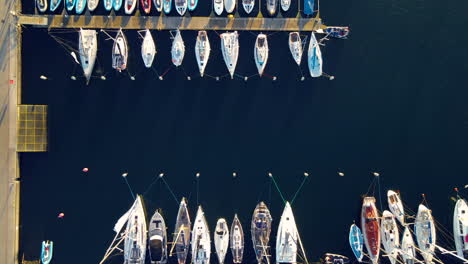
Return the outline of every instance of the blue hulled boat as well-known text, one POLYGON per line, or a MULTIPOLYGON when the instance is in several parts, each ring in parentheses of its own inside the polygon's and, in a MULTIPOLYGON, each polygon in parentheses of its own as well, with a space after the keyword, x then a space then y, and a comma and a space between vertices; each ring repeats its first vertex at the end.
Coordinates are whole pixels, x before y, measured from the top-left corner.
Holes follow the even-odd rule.
POLYGON ((189 0, 188 3, 188 10, 190 11, 194 11, 196 9, 198 2, 198 0, 189 0))
POLYGON ((61 0, 51 0, 50 3, 50 11, 54 12, 57 9, 61 2, 61 0))
POLYGON ((114 0, 113 3, 113 7, 115 11, 119 11, 122 5, 123 1, 124 0, 114 0))
POLYGON ((76 14, 82 14, 87 5, 87 0, 76 0, 76 6, 75 8, 76 14))
POLYGON ((312 31, 308 50, 308 64, 311 77, 320 77, 322 74, 322 66, 323 62, 319 44, 313 32, 312 31))
POLYGON ((103 0, 103 4, 106 11, 111 11, 112 7, 113 7, 114 1, 112 0, 103 0))
POLYGON ((303 11, 305 15, 312 15, 314 12, 314 4, 315 0, 304 0, 304 11, 303 11))
POLYGON ((363 258, 363 237, 362 233, 360 229, 357 225, 353 224, 352 224, 350 228, 349 237, 349 242, 352 250, 356 258, 359 262, 361 262, 363 258))
POLYGON ((65 0, 65 4, 67 11, 70 11, 68 12, 72 11, 76 4, 76 0, 65 0))
POLYGON ((41 258, 41 262, 44 264, 49 264, 52 258, 53 254, 53 241, 43 241, 42 243, 41 258))

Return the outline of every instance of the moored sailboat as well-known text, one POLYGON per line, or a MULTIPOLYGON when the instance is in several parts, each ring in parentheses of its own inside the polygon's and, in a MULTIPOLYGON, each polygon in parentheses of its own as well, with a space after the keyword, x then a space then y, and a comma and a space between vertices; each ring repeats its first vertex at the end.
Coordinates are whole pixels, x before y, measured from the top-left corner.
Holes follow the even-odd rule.
POLYGON ((275 15, 277 9, 278 1, 279 0, 266 0, 266 7, 269 14, 271 16, 275 15))
POLYGON ((193 227, 191 244, 192 250, 192 264, 209 264, 211 251, 211 246, 210 235, 208 227, 205 216, 203 210, 201 206, 199 206, 197 212, 193 227))
POLYGON ((87 5, 89 11, 92 12, 96 9, 99 3, 99 0, 88 0, 87 5))
POLYGON ((195 53, 198 66, 201 77, 203 77, 204 73, 210 54, 211 48, 210 49, 210 44, 207 33, 206 31, 199 31, 198 34, 196 41, 195 48, 195 53))
POLYGON ((352 250, 358 262, 361 262, 364 256, 363 251, 363 237, 362 233, 360 229, 357 225, 353 224, 352 224, 350 228, 349 235, 349 242, 352 250))
POLYGON ((68 12, 72 11, 75 6, 76 2, 76 0, 65 0, 65 5, 68 12))
POLYGON ((196 9, 198 2, 198 0, 188 0, 188 10, 190 11, 194 11, 196 9))
POLYGON ((300 36, 299 33, 300 32, 292 32, 290 33, 289 34, 289 39, 288 44, 289 42, 289 48, 292 56, 297 65, 300 65, 302 57, 303 51, 302 41, 300 36))
POLYGON ((403 203, 402 202, 399 193, 396 192, 392 190, 388 190, 387 195, 389 208, 390 210, 397 219, 402 225, 405 225, 405 219, 403 203))
POLYGON ((216 253, 218 257, 218 260, 219 264, 223 264, 227 253, 227 251, 229 244, 229 229, 226 221, 223 217, 217 220, 217 222, 214 234, 214 241, 216 253))
POLYGON ((272 218, 270 212, 268 208, 263 201, 256 205, 252 218, 251 227, 251 233, 253 245, 257 260, 259 264, 263 263, 263 258, 267 259, 266 263, 269 263, 268 259, 269 257, 269 242, 271 230, 272 218))
POLYGON ((180 16, 183 16, 185 13, 187 9, 188 4, 187 0, 175 0, 175 5, 177 13, 178 12, 180 16))
POLYGON ((239 47, 238 36, 237 30, 233 32, 229 32, 223 33, 220 35, 221 39, 221 48, 224 60, 232 79, 233 79, 234 74, 237 63, 239 51, 239 47))
POLYGON ((454 211, 453 228, 454 237, 457 254, 460 258, 468 259, 468 207, 467 203, 463 198, 459 198, 456 203, 454 211))
POLYGON ((150 14, 151 8, 151 0, 140 0, 140 3, 143 10, 145 14, 150 14))
POLYGON ((115 1, 111 0, 103 0, 103 4, 106 11, 111 11, 113 6, 113 2, 115 1))
POLYGON ((138 195, 132 209, 129 211, 126 226, 126 236, 124 240, 124 264, 144 264, 145 260, 147 239, 147 228, 143 206, 142 196, 138 195))
POLYGON ((176 251, 178 262, 180 264, 185 264, 187 257, 190 244, 191 221, 190 220, 189 213, 187 208, 187 204, 185 198, 182 198, 177 215, 173 238, 173 246, 171 250, 171 256, 174 248, 176 251))
POLYGON ((402 238, 400 252, 404 264, 414 264, 416 259, 416 254, 414 241, 412 237, 411 233, 408 227, 405 227, 402 238))
POLYGON ((54 12, 58 7, 61 3, 62 0, 51 0, 50 3, 50 11, 54 12))
POLYGON ((86 7, 87 5, 87 1, 85 0, 76 0, 76 4, 75 9, 76 14, 82 14, 82 13, 86 7))
POLYGON ((185 47, 181 34, 179 30, 178 29, 175 37, 174 37, 171 50, 172 60, 173 64, 178 67, 182 64, 184 58, 185 52, 185 47))
POLYGON ((221 15, 224 9, 224 5, 223 0, 213 0, 213 8, 215 12, 217 15, 221 15))
POLYGON ((115 11, 119 11, 123 3, 123 0, 114 0, 113 3, 113 7, 115 11))
POLYGON ((265 34, 259 34, 256 39, 254 51, 254 57, 255 61, 258 71, 259 75, 262 76, 265 68, 268 61, 269 51, 267 37, 265 34))
POLYGON ((375 205, 375 197, 364 197, 363 202, 361 213, 361 226, 365 245, 370 259, 374 264, 378 263, 380 248, 381 239, 380 241, 379 218, 377 209, 375 205))
POLYGON ((44 241, 42 242, 41 255, 41 263, 45 264, 49 264, 53 256, 53 241, 44 241))
POLYGON ((149 226, 148 234, 149 240, 149 249, 150 259, 152 264, 165 264, 167 261, 167 237, 166 226, 164 220, 158 209, 153 215, 150 221, 149 226))
POLYGON ((291 0, 280 0, 280 4, 283 11, 286 12, 289 10, 291 4, 291 0))
POLYGON ((114 40, 114 42, 112 50, 112 67, 118 71, 120 72, 126 69, 127 68, 128 52, 128 47, 126 38, 122 30, 120 29, 117 34, 114 40))
POLYGON ((125 10, 125 14, 129 15, 132 14, 135 9, 137 4, 137 0, 125 0, 124 9, 125 10))
POLYGON ((418 247, 422 256, 427 264, 431 264, 434 256, 435 245, 436 241, 436 232, 434 222, 431 211, 427 207, 422 204, 419 205, 414 225, 414 230, 418 247))
POLYGON ((242 0, 242 4, 245 12, 248 14, 250 14, 252 11, 255 5, 255 0, 242 0))
POLYGON ((395 217, 390 211, 385 210, 382 214, 381 225, 380 227, 382 243, 389 259, 392 264, 396 264, 397 260, 400 243, 399 232, 396 222, 395 217))
POLYGON ((298 233, 297 228, 292 210, 288 201, 286 204, 282 214, 278 228, 277 234, 276 247, 276 263, 296 263, 297 255, 298 243, 298 233))
POLYGON ((86 30, 80 29, 79 34, 79 54, 82 70, 83 68, 84 75, 86 79, 86 84, 90 84, 89 83, 94 66, 96 58, 97 50, 97 32, 94 30, 86 30))
POLYGON ((48 6, 47 1, 48 0, 36 0, 35 2, 36 6, 39 11, 39 12, 43 13, 43 12, 47 11, 48 6))
POLYGON ((165 14, 169 14, 171 12, 172 8, 172 0, 162 0, 163 2, 163 9, 165 14))
POLYGON ((242 263, 244 247, 244 235, 242 226, 240 221, 237 216, 237 214, 235 214, 232 225, 231 224, 230 242, 230 246, 233 259, 233 263, 242 263))
POLYGON ((308 51, 308 65, 311 77, 320 77, 322 74, 322 63, 323 65, 322 56, 319 44, 316 39, 314 32, 311 32, 311 36, 308 51))
POLYGON ((152 65, 156 52, 156 47, 154 41, 154 40, 149 29, 145 29, 145 35, 143 40, 141 50, 142 58, 146 68, 150 68, 152 65))
POLYGON ((162 0, 153 0, 154 7, 155 7, 157 12, 161 12, 162 10, 162 5, 163 7, 162 0))
POLYGON ((224 0, 224 4, 226 12, 228 13, 232 13, 234 11, 236 3, 236 0, 224 0))

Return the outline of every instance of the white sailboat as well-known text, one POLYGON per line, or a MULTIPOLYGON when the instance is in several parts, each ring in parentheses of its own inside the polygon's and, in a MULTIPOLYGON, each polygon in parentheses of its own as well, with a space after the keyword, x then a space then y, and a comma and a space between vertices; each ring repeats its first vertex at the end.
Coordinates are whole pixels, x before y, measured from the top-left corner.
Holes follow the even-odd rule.
POLYGON ((213 8, 215 12, 217 15, 221 15, 224 9, 224 5, 223 0, 213 0, 213 8))
POLYGON ((392 190, 388 190, 387 194, 389 209, 402 225, 405 225, 404 208, 399 194, 396 192, 392 190))
POLYGON ((224 4, 226 12, 228 13, 232 13, 234 11, 236 3, 237 0, 224 0, 224 4))
POLYGON ((178 67, 179 66, 181 65, 185 54, 185 48, 184 43, 179 30, 178 29, 176 35, 174 38, 172 44, 171 53, 172 57, 172 61, 174 65, 178 67))
POLYGON ((142 58, 146 68, 150 68, 151 67, 156 53, 156 49, 153 37, 149 29, 146 29, 142 44, 141 49, 142 58))
POLYGON ((226 221, 224 218, 220 218, 217 222, 215 229, 214 238, 214 242, 219 264, 223 264, 227 253, 227 251, 229 244, 229 229, 226 221))
POLYGON ((400 243, 399 232, 396 222, 395 217, 390 211, 385 210, 382 214, 381 225, 380 229, 382 242, 387 255, 391 263, 392 264, 396 264, 397 260, 400 243))
POLYGON ((298 233, 293 213, 289 202, 287 202, 283 211, 278 228, 277 234, 276 247, 276 263, 296 263, 297 253, 298 237, 298 233))
POLYGON ((192 232, 192 238, 191 242, 192 252, 192 264, 209 264, 211 251, 211 244, 209 231, 207 223, 201 206, 199 206, 197 212, 192 232))
POLYGON ((88 10, 92 12, 93 11, 96 9, 99 3, 99 0, 88 0, 87 4, 88 10))
POLYGON ((128 216, 128 220, 126 228, 126 235, 124 242, 124 264, 144 264, 145 260, 147 237, 147 228, 144 210, 141 196, 138 195, 135 202, 133 210, 131 210, 128 216))
POLYGON ((287 12, 289 9, 291 4, 291 0, 279 0, 282 2, 280 2, 282 10, 285 12, 287 12))
POLYGON ((259 75, 262 76, 268 60, 269 51, 267 37, 265 34, 259 34, 256 39, 254 51, 254 57, 255 61, 258 71, 259 75))
POLYGON ((96 58, 97 48, 97 32, 94 30, 86 30, 80 29, 79 34, 79 50, 81 66, 83 70, 85 77, 87 81, 86 84, 90 84, 89 83, 94 66, 96 58))
POLYGON ((421 252, 420 252, 424 259, 427 264, 431 264, 434 254, 436 239, 436 231, 433 218, 430 210, 425 206, 421 204, 419 206, 414 225, 414 229, 418 246, 421 252))
POLYGON ((454 211, 453 228, 455 244, 458 256, 465 259, 468 259, 468 205, 464 199, 459 198, 456 203, 454 211))
POLYGON ((187 208, 187 204, 185 198, 182 198, 179 208, 176 220, 176 225, 174 231, 173 239, 173 243, 170 252, 171 257, 174 249, 176 250, 177 259, 179 264, 185 264, 187 257, 190 244, 190 240, 191 224, 189 213, 187 208))
POLYGON ((137 5, 137 1, 139 0, 125 0, 124 5, 125 14, 129 15, 133 13, 137 5))
POLYGON ((224 60, 232 79, 233 79, 234 74, 237 63, 239 51, 239 47, 238 36, 237 30, 233 32, 229 32, 223 33, 220 35, 221 39, 221 48, 224 60))
POLYGON ((266 0, 266 2, 267 10, 270 16, 276 15, 275 14, 277 9, 278 1, 279 0, 266 0))
POLYGON ((201 77, 203 77, 204 73, 210 54, 211 48, 210 49, 210 44, 207 33, 206 31, 199 31, 198 34, 196 41, 195 48, 195 53, 198 66, 201 77))
POLYGON ((323 62, 322 60, 322 56, 319 45, 315 37, 314 32, 311 32, 311 36, 308 51, 308 64, 311 77, 320 77, 322 74, 322 66, 323 62))
POLYGON ((188 5, 188 4, 187 0, 175 0, 175 5, 176 9, 180 16, 184 16, 185 13, 187 9, 188 5))
POLYGON ((230 246, 233 259, 233 263, 242 263, 244 247, 244 235, 242 226, 240 221, 237 216, 237 214, 235 214, 233 222, 231 226, 230 242, 230 246))
POLYGON ((291 54, 297 65, 300 65, 302 57, 303 51, 302 41, 300 36, 299 32, 293 32, 289 33, 289 39, 288 44, 289 42, 289 47, 291 54))
POLYGON ((242 0, 242 4, 245 12, 248 14, 250 14, 252 11, 255 5, 255 0, 242 0))
POLYGON ((112 52, 112 67, 118 71, 121 72, 121 71, 126 69, 127 67, 128 53, 128 47, 126 38, 122 30, 120 29, 115 38, 114 41, 112 52))
POLYGON ((157 12, 161 12, 162 11, 163 3, 162 5, 162 0, 153 0, 154 7, 156 8, 157 12))
POLYGON ((414 264, 416 259, 416 254, 414 241, 412 237, 411 233, 408 227, 405 227, 402 238, 400 253, 402 257, 403 261, 404 264, 414 264))

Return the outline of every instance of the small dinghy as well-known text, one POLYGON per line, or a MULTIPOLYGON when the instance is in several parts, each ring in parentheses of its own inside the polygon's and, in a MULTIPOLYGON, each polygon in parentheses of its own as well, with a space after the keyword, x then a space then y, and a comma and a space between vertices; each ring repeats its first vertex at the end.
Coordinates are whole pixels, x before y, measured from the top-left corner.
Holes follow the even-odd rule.
MULTIPOLYGON (((401 245, 400 253, 404 264, 414 264, 416 259, 416 254, 414 241, 412 237, 411 233, 408 227, 405 227, 403 234, 401 245)), ((418 263, 420 262, 419 260, 418 263)))
POLYGON ((226 220, 223 218, 219 219, 218 219, 215 230, 214 237, 214 241, 217 257, 218 255, 218 262, 219 264, 223 264, 224 262, 227 251, 229 244, 229 229, 226 220))
POLYGON ((255 5, 255 0, 242 0, 242 4, 245 12, 248 14, 250 14, 252 11, 255 5))
POLYGON ((314 8, 314 4, 315 0, 304 0, 304 9, 303 11, 305 15, 311 15, 315 12, 314 8))
POLYGON ((282 10, 285 12, 287 12, 289 9, 291 4, 291 0, 279 0, 282 2, 280 2, 282 10))
POLYGON ((326 253, 322 258, 324 262, 321 263, 326 264, 348 264, 349 262, 349 261, 348 257, 336 254, 328 253, 326 253))
POLYGON ((94 66, 96 58, 97 48, 97 32, 94 30, 86 30, 80 29, 79 34, 79 51, 81 66, 83 70, 86 80, 86 84, 90 84, 89 83, 94 66))
POLYGON ((126 236, 124 240, 124 263, 140 264, 144 264, 145 260, 147 239, 147 228, 143 206, 142 196, 138 195, 136 201, 132 207, 128 215, 128 219, 126 229, 126 236))
POLYGON ((128 47, 126 38, 122 30, 120 29, 115 38, 114 41, 112 52, 112 67, 115 69, 120 72, 126 69, 127 68, 128 52, 128 47))
POLYGON ((204 73, 210 54, 211 49, 210 47, 210 43, 206 31, 199 31, 198 34, 195 46, 195 51, 196 59, 198 64, 199 70, 201 77, 203 77, 204 73))
POLYGON ((143 9, 144 13, 148 15, 149 13, 150 15, 151 7, 151 1, 153 0, 140 0, 141 8, 143 9))
POLYGON ((319 44, 317 41, 313 32, 311 32, 311 37, 308 50, 308 64, 311 77, 320 77, 322 74, 322 64, 323 64, 321 51, 320 50, 319 44))
POLYGON ((414 230, 417 242, 420 252, 424 259, 427 264, 431 264, 434 254, 436 239, 436 231, 433 218, 431 212, 427 207, 422 204, 419 205, 414 225, 414 230))
POLYGON ((178 29, 176 35, 174 38, 172 43, 172 47, 171 51, 172 59, 173 64, 178 67, 179 66, 181 65, 184 58, 185 52, 185 48, 184 43, 179 30, 178 29))
POLYGON ((180 16, 183 16, 185 14, 188 5, 187 0, 175 0, 175 7, 180 16))
POLYGON ((363 236, 361 231, 357 225, 353 224, 352 224, 350 228, 349 235, 349 242, 352 250, 358 262, 361 262, 363 258, 363 236))
POLYGON ((221 48, 224 60, 230 74, 232 80, 234 75, 234 74, 237 63, 239 50, 238 34, 237 31, 233 32, 228 33, 230 32, 223 33, 220 35, 221 39, 221 48))
POLYGON ((157 210, 152 217, 149 226, 148 236, 149 238, 149 249, 150 259, 152 264, 165 264, 167 261, 167 239, 166 226, 163 217, 157 210))
POLYGON ((68 12, 72 11, 75 6, 76 2, 76 0, 65 0, 65 5, 68 12))
POLYGON ((379 218, 377 209, 375 205, 375 197, 364 197, 361 213, 361 225, 364 239, 364 243, 366 247, 369 257, 373 264, 377 264, 379 259, 380 247, 380 243, 379 218))
POLYGON ((35 1, 36 5, 36 6, 39 11, 39 12, 43 13, 43 12, 47 11, 48 6, 47 1, 48 0, 37 0, 35 1))
POLYGON ((61 3, 61 0, 51 0, 50 3, 50 11, 54 12, 58 7, 61 3))
POLYGON ((215 12, 218 16, 222 14, 224 9, 224 5, 223 0, 213 0, 213 7, 215 12))
POLYGON ((381 225, 381 233, 382 243, 384 247, 386 254, 390 260, 391 264, 396 264, 397 260, 400 243, 399 232, 396 222, 395 217, 390 211, 385 210, 382 214, 381 225))
POLYGON ((327 35, 328 36, 340 39, 347 39, 348 36, 350 31, 348 27, 326 27, 324 31, 327 35))
POLYGON ((133 13, 136 7, 137 3, 138 0, 125 0, 124 8, 125 12, 125 14, 129 15, 133 13))
POLYGON ((142 54, 142 58, 146 68, 150 68, 151 67, 156 53, 156 49, 155 45, 154 40, 149 29, 145 29, 145 35, 142 43, 141 54, 142 54))
POLYGON ((268 60, 269 51, 267 37, 265 34, 259 34, 256 39, 254 51, 254 56, 259 75, 262 76, 268 60))
POLYGON ((157 12, 161 12, 162 10, 162 0, 153 0, 153 3, 157 11, 157 12))
POLYGON ((87 6, 89 11, 92 12, 96 9, 99 3, 99 0, 88 0, 87 6))
POLYGON ((230 246, 233 259, 233 263, 242 263, 244 247, 244 235, 242 226, 239 219, 238 218, 236 213, 231 227, 230 242, 230 246))
POLYGON ((297 228, 292 210, 288 201, 286 204, 282 214, 278 228, 277 234, 276 247, 276 263, 296 263, 298 243, 298 233, 297 228))
POLYGON ((123 3, 123 0, 113 0, 113 7, 115 11, 119 11, 123 3))
POLYGON ((111 11, 113 6, 113 0, 103 0, 103 4, 106 11, 111 11))
POLYGON ((190 220, 189 213, 187 208, 187 204, 185 198, 182 198, 179 208, 176 220, 176 225, 174 230, 173 241, 173 247, 171 250, 175 248, 176 253, 179 264, 186 264, 186 261, 190 244, 191 221, 190 220))
POLYGON ((468 258, 468 205, 464 199, 459 198, 456 203, 454 211, 453 230, 455 243, 457 254, 460 257, 466 259, 468 258))
POLYGON ((172 6, 172 0, 162 0, 163 2, 163 9, 165 14, 169 14, 171 12, 172 6))
POLYGON ((289 33, 289 47, 291 54, 297 65, 300 65, 302 57, 303 52, 302 41, 299 32, 293 32, 289 33))
POLYGON ((387 195, 389 208, 392 213, 404 227, 405 224, 404 209, 402 202, 398 193, 392 190, 388 190, 387 195))
POLYGON ((270 16, 274 16, 276 12, 278 3, 278 0, 266 0, 266 4, 267 10, 270 16))
POLYGON ((192 264, 210 264, 211 245, 210 236, 208 227, 204 213, 201 206, 199 206, 197 212, 192 232, 192 238, 191 242, 192 252, 192 264))
POLYGON ((198 2, 198 0, 188 0, 188 10, 192 12, 193 11, 196 9, 198 2))
POLYGON ((226 12, 228 13, 232 13, 234 11, 236 3, 236 0, 224 0, 224 4, 226 12))
POLYGON ((52 258, 53 254, 53 241, 44 241, 42 242, 41 257, 41 263, 45 264, 49 264, 52 258))
POLYGON ((81 14, 82 14, 87 5, 87 1, 85 0, 76 0, 76 4, 75 8, 76 14, 80 15, 81 14))
POLYGON ((251 233, 253 245, 257 260, 259 264, 265 263, 269 263, 269 241, 270 237, 271 229, 272 218, 269 210, 263 201, 256 205, 252 218, 251 227, 251 233), (266 262, 263 261, 263 257, 267 258, 266 262))

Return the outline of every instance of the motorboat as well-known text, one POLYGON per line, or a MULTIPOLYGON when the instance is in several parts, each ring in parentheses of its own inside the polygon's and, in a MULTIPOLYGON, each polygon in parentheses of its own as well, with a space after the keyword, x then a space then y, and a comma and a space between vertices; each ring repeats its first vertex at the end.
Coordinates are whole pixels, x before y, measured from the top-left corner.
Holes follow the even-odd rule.
MULTIPOLYGON (((103 4, 106 11, 111 11, 112 9, 114 0, 103 0, 103 4)), ((68 1, 70 0, 66 0, 68 1)))
POLYGON ((142 43, 141 50, 142 58, 146 68, 150 68, 152 65, 156 52, 156 47, 151 33, 149 29, 145 29, 145 35, 142 43))
POLYGON ((76 4, 76 0, 65 0, 65 5, 66 9, 68 12, 72 11, 76 4))
POLYGON ((192 250, 192 264, 209 264, 211 251, 211 246, 210 235, 208 227, 205 216, 203 210, 201 206, 199 206, 197 212, 193 227, 192 234, 191 244, 192 250))
POLYGON ((174 38, 172 44, 171 53, 172 57, 172 61, 174 65, 178 67, 179 66, 181 65, 184 57, 185 52, 185 48, 184 43, 179 30, 178 29, 176 35, 174 38))
POLYGON ((96 59, 97 49, 97 34, 96 30, 88 30, 80 29, 79 34, 79 49, 80 61, 86 80, 86 84, 90 84, 89 83, 93 70, 96 59))
POLYGON ((48 240, 42 242, 41 257, 41 263, 45 264, 49 264, 53 256, 53 241, 48 241, 48 240))
POLYGON ((436 239, 436 231, 431 211, 427 207, 420 203, 414 224, 414 230, 418 247, 422 256, 427 264, 431 264, 434 255, 436 239))
POLYGON ((250 14, 252 11, 255 5, 255 0, 242 0, 242 4, 245 12, 248 14, 250 14))
POLYGON ((251 224, 251 231, 252 241, 258 264, 269 263, 268 259, 269 257, 269 243, 270 235, 271 231, 272 219, 270 212, 268 208, 264 202, 260 202, 256 207, 253 213, 251 224), (267 262, 263 262, 263 258, 267 258, 267 262))
POLYGON ((329 253, 325 253, 323 257, 323 264, 349 264, 350 262, 348 257, 342 255, 329 253))
POLYGON ((455 243, 457 254, 460 257, 466 259, 468 258, 468 207, 467 202, 463 199, 459 198, 456 203, 454 211, 453 230, 455 243))
POLYGON ((236 4, 236 0, 224 0, 224 4, 226 12, 228 13, 232 13, 234 11, 236 4))
POLYGON ((39 12, 43 13, 43 12, 47 11, 48 6, 47 1, 48 0, 37 0, 35 1, 36 5, 36 6, 39 11, 39 12))
POLYGON ((190 244, 191 221, 190 220, 189 213, 187 207, 187 203, 185 199, 186 198, 182 198, 177 215, 173 238, 173 250, 175 248, 178 261, 178 264, 185 264, 187 257, 190 244))
POLYGON ((271 16, 275 15, 277 9, 278 1, 279 0, 266 0, 266 7, 269 14, 271 16))
POLYGON ((231 226, 230 241, 230 245, 233 261, 233 263, 242 263, 244 247, 244 235, 242 226, 240 221, 238 218, 237 214, 235 214, 232 225, 231 226))
POLYGON ((392 264, 396 264, 397 260, 400 243, 399 232, 395 218, 395 217, 390 211, 386 210, 382 212, 381 227, 380 225, 382 243, 386 253, 391 263, 392 264))
POLYGON ((129 15, 133 13, 136 7, 137 3, 138 0, 125 0, 124 8, 125 12, 125 14, 129 15))
POLYGON ((198 0, 188 0, 188 10, 190 11, 194 11, 196 9, 198 2, 198 0))
POLYGON ((145 260, 147 240, 147 227, 146 223, 144 210, 143 205, 142 196, 138 195, 134 204, 129 212, 127 216, 126 232, 126 236, 124 240, 124 264, 144 264, 145 260))
POLYGON ((406 226, 404 230, 401 245, 400 252, 404 264, 414 264, 416 259, 416 253, 414 241, 412 237, 411 233, 408 227, 406 226))
POLYGON ((350 31, 348 27, 328 27, 324 29, 324 33, 328 34, 326 35, 328 36, 340 39, 347 39, 348 36, 350 31))
POLYGON ((118 71, 120 72, 126 69, 127 68, 128 52, 128 47, 126 38, 122 30, 120 29, 117 34, 114 40, 114 42, 112 50, 112 67, 118 71))
POLYGON ((405 220, 404 209, 399 193, 396 192, 392 190, 388 190, 387 194, 388 202, 389 209, 399 222, 403 225, 405 225, 405 220))
POLYGON ((218 262, 219 264, 223 264, 224 262, 227 251, 229 244, 229 230, 228 225, 225 219, 221 218, 217 220, 217 222, 214 234, 214 241, 217 257, 218 255, 218 262))
POLYGON ((322 74, 322 64, 323 66, 322 55, 320 49, 319 43, 317 41, 313 32, 311 32, 311 36, 309 45, 308 50, 308 64, 311 77, 320 77, 322 74))
POLYGON ((163 6, 162 1, 164 0, 153 0, 153 3, 157 11, 160 12, 162 11, 163 6))
POLYGON ((167 238, 166 227, 164 219, 158 210, 156 210, 151 219, 149 225, 148 235, 149 239, 149 249, 150 259, 152 264, 165 264, 167 261, 167 238))
POLYGON ((358 262, 362 262, 363 256, 364 256, 363 251, 363 237, 362 233, 360 229, 357 225, 353 224, 352 224, 350 228, 349 235, 349 242, 352 250, 358 262))
POLYGON ((87 5, 87 1, 85 0, 76 0, 75 12, 79 15, 82 14, 87 5))
POLYGON ((303 0, 304 2, 304 6, 303 11, 305 15, 311 15, 315 12, 314 8, 315 2, 315 0, 303 0))
POLYGON ((99 0, 88 0, 87 5, 89 11, 92 12, 96 9, 99 3, 99 0))
POLYGON ((289 33, 289 39, 288 44, 289 42, 289 48, 292 56, 297 65, 300 65, 302 57, 303 51, 302 41, 300 36, 299 32, 293 32, 289 33))
POLYGON ((150 14, 151 8, 151 1, 153 0, 140 0, 141 7, 146 15, 150 14))
POLYGON ((119 11, 123 3, 123 0, 112 0, 114 1, 113 3, 113 7, 115 11, 119 11))
POLYGON ((297 228, 292 210, 288 201, 286 204, 282 214, 278 228, 277 234, 276 247, 276 263, 296 263, 298 244, 298 233, 297 228))
POLYGON ((286 12, 289 10, 291 4, 291 0, 280 0, 280 4, 283 11, 286 12))
POLYGON ((262 76, 268 60, 269 51, 267 37, 266 35, 261 33, 257 36, 255 44, 254 53, 254 57, 257 69, 260 76, 262 76))
POLYGON ((224 9, 224 5, 223 0, 213 0, 213 7, 215 12, 218 16, 222 14, 224 9))
POLYGON ((171 12, 172 6, 172 0, 162 0, 163 2, 163 9, 165 14, 169 14, 171 12))
POLYGON ((180 16, 183 16, 185 13, 187 9, 188 4, 187 0, 175 0, 175 7, 180 16))
POLYGON ((54 12, 58 7, 61 3, 61 0, 50 0, 50 11, 54 12))
POLYGON ((233 31, 235 32, 229 32, 223 33, 220 35, 221 39, 221 48, 224 60, 230 74, 232 80, 234 75, 234 74, 237 63, 239 51, 239 46, 238 35, 237 31, 233 31))
POLYGON ((375 205, 375 197, 364 197, 361 213, 361 225, 364 241, 365 246, 367 250, 369 257, 373 264, 377 264, 378 262, 380 250, 380 242, 379 217, 377 209, 375 205))
POLYGON ((196 41, 195 47, 195 51, 196 59, 198 64, 199 70, 201 77, 203 77, 204 73, 210 54, 211 48, 210 49, 210 44, 207 33, 206 31, 199 31, 198 34, 196 41))

